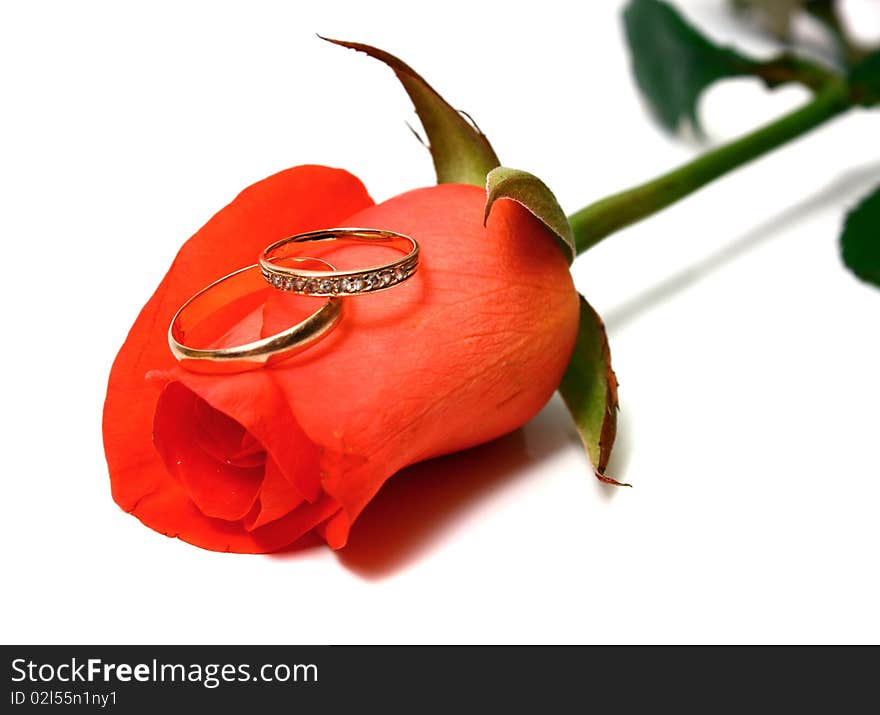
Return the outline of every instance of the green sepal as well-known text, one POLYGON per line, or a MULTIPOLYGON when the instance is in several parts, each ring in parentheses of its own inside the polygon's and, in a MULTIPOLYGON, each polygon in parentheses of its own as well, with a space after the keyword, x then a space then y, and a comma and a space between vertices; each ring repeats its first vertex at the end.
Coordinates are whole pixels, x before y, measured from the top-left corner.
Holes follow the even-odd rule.
POLYGON ((468 117, 450 105, 417 73, 403 61, 383 50, 364 44, 327 38, 321 38, 335 44, 362 52, 384 63, 392 69, 412 101, 428 139, 430 152, 434 163, 438 183, 460 183, 484 186, 488 173, 500 163, 487 138, 468 117))
POLYGON ((594 468, 596 477, 604 482, 620 486, 632 486, 617 481, 606 475, 606 471, 616 436, 618 407, 617 380, 611 365, 610 352, 606 332, 601 318, 581 295, 580 300, 580 323, 574 351, 558 389, 572 417, 594 468))
POLYGON ((488 174, 486 182, 487 198, 484 217, 484 225, 488 219, 493 205, 497 199, 511 199, 521 204, 545 225, 555 236, 569 263, 573 262, 575 255, 575 247, 572 229, 564 212, 554 195, 544 182, 534 175, 527 172, 506 167, 497 167, 488 174))

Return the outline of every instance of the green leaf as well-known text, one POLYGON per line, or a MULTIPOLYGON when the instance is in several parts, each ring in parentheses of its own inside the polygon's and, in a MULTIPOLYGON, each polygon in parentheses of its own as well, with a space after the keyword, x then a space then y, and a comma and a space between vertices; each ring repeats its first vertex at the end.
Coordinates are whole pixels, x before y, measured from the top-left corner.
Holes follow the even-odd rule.
POLYGON ((475 124, 447 103, 426 81, 404 62, 383 50, 364 44, 326 38, 321 38, 335 44, 363 52, 387 65, 393 70, 411 99, 430 143, 429 149, 434 162, 438 183, 462 183, 483 186, 488 173, 500 163, 487 139, 475 124))
POLYGON ((638 85, 660 123, 669 131, 677 131, 686 123, 690 123, 696 133, 702 132, 696 112, 700 94, 716 80, 750 73, 755 63, 730 49, 720 47, 709 40, 690 24, 670 5, 659 0, 631 0, 624 12, 624 26, 631 55, 634 75, 638 85))
POLYGON ((846 266, 861 279, 880 288, 880 185, 856 207, 847 214, 841 240, 842 257, 846 266))
POLYGON ((575 247, 572 229, 565 214, 553 193, 539 178, 525 171, 504 167, 497 167, 488 174, 486 183, 487 197, 484 219, 485 225, 496 199, 511 199, 521 204, 542 222, 555 235, 570 264, 575 258, 575 247))
POLYGON ((622 486, 631 486, 616 481, 605 474, 616 435, 618 403, 616 376, 611 366, 609 346, 604 326, 599 316, 581 295, 580 302, 580 324, 575 346, 570 362, 559 386, 559 391, 573 418, 595 469, 596 477, 604 482, 622 486))
POLYGON ((880 103, 880 49, 869 55, 853 68, 849 76, 849 83, 852 89, 853 97, 856 102, 864 106, 874 106, 880 103))

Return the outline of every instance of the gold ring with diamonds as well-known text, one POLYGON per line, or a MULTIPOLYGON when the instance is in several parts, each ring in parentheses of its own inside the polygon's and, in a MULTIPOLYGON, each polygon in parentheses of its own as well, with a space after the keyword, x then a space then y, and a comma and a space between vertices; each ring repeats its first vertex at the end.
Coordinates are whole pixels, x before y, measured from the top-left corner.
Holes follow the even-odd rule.
MULTIPOLYGON (((245 344, 221 348, 198 348, 186 344, 189 334, 209 317, 240 300, 247 300, 266 290, 258 263, 234 272, 205 287, 186 301, 175 314, 169 327, 168 340, 171 352, 184 368, 193 372, 210 373, 234 373, 255 369, 287 359, 316 343, 330 333, 341 318, 343 301, 339 298, 331 298, 306 319, 274 335, 245 344)), ((286 260, 322 264, 333 271, 335 267, 319 258, 294 257, 286 260)))
POLYGON ((265 248, 260 256, 259 263, 264 279, 275 288, 294 293, 316 296, 350 296, 376 292, 394 287, 406 281, 416 272, 419 259, 419 246, 413 238, 392 231, 360 228, 334 228, 299 234, 278 241, 265 248), (394 261, 355 270, 335 270, 329 271, 311 270, 285 265, 280 263, 308 248, 303 244, 332 241, 345 241, 377 244, 404 252, 404 256, 394 261))

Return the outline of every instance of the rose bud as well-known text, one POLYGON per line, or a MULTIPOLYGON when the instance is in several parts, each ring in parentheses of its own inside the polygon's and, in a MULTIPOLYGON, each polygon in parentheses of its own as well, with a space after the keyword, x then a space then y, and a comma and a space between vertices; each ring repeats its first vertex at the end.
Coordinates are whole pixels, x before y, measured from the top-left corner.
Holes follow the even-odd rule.
MULTIPOLYGON (((207 549, 255 554, 283 548, 314 529, 335 549, 344 546, 352 523, 388 478, 407 465, 486 442, 518 428, 538 412, 559 384, 573 347, 578 326, 579 304, 565 257, 548 229, 515 201, 498 200, 484 228, 485 191, 472 185, 446 184, 411 191, 375 205, 358 179, 342 170, 304 165, 277 174, 246 189, 184 244, 164 279, 137 318, 112 367, 104 411, 104 440, 114 500, 152 529, 207 549), (291 234, 336 226, 387 229, 412 236, 421 246, 419 270, 409 281, 382 292, 345 299, 343 319, 329 337, 298 355, 270 367, 234 374, 216 375, 188 372, 176 363, 167 345, 168 324, 179 306, 202 287, 254 261, 264 246, 291 234)), ((324 299, 293 296, 267 287, 263 302, 217 339, 218 345, 273 334, 299 320, 324 299)), ((348 248, 343 256, 356 263, 362 256, 348 248)))

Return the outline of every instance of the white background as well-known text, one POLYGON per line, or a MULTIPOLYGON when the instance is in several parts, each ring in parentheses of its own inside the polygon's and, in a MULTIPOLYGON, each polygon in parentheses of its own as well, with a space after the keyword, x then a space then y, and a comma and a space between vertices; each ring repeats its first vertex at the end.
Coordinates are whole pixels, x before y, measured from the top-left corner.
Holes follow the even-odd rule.
MULTIPOLYGON (((636 488, 618 491, 598 485, 558 398, 521 431, 490 445, 410 470, 390 482, 355 527, 349 548, 338 555, 321 546, 273 557, 214 554, 154 533, 111 501, 99 429, 106 379, 114 354, 181 243, 247 184, 291 165, 313 162, 345 167, 361 177, 377 201, 433 180, 429 158, 404 125, 415 115, 389 70, 366 57, 321 42, 314 32, 371 43, 398 54, 480 123, 504 162, 544 177, 569 211, 689 159, 699 147, 664 135, 649 119, 631 80, 615 2, 357 3, 268 2, 4 2, 0 12, 2 236, 3 392, 2 641, 7 642, 773 642, 880 641, 878 554, 880 489, 880 292, 851 278, 839 262, 837 236, 842 213, 880 180, 880 116, 855 112, 603 244, 576 262, 576 283, 606 319, 621 390, 620 439, 610 472, 636 488)), ((806 100, 798 87, 770 94, 745 79, 716 87, 701 104, 711 140, 730 138, 806 100)), ((765 55, 774 49, 725 17, 720 0, 680 3, 715 36, 765 55)), ((877 2, 849 2, 858 34, 880 39, 877 2)))

